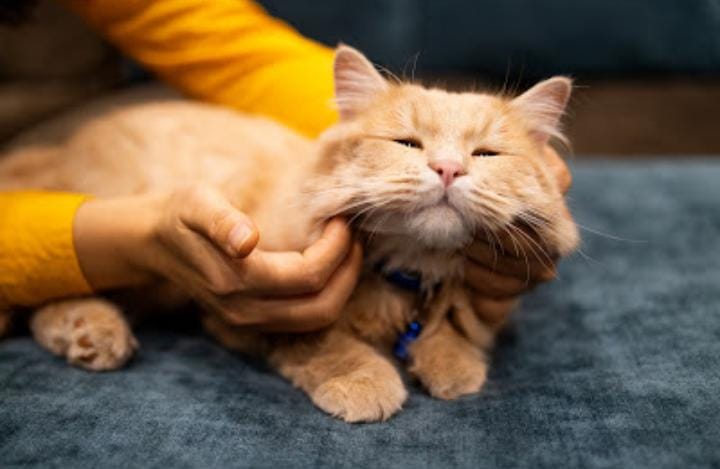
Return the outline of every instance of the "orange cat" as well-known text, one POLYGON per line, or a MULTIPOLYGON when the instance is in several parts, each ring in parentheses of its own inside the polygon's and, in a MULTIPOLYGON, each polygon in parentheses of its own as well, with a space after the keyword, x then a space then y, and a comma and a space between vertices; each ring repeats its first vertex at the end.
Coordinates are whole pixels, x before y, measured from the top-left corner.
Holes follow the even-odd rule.
MULTIPOLYGON (((569 79, 558 77, 542 82, 517 98, 471 93, 455 93, 386 81, 360 53, 343 45, 337 50, 335 66, 336 98, 342 120, 314 143, 273 122, 175 98, 130 104, 122 100, 88 109, 25 137, 25 145, 0 161, 0 188, 41 188, 70 190, 110 196, 165 190, 197 182, 217 186, 256 222, 262 234, 260 247, 269 250, 300 250, 317 236, 317 221, 338 214, 347 214, 365 241, 366 269, 339 322, 321 332, 299 335, 266 335, 222 324, 211 315, 204 315, 205 328, 227 347, 262 354, 284 376, 306 392, 320 409, 350 422, 385 420, 400 409, 407 395, 390 350, 407 357, 408 368, 434 396, 446 399, 480 391, 488 369, 484 352, 492 343, 493 330, 477 320, 462 282, 462 250, 477 233, 500 233, 515 229, 517 221, 534 228, 547 247, 561 255, 569 254, 579 242, 576 227, 568 218, 557 216, 566 209, 560 189, 541 151, 550 137, 562 138, 557 126, 572 89, 569 79)), ((32 332, 44 347, 87 369, 113 369, 122 366, 134 352, 137 343, 119 308, 104 300, 94 297, 52 303, 38 310, 31 319, 32 332)))

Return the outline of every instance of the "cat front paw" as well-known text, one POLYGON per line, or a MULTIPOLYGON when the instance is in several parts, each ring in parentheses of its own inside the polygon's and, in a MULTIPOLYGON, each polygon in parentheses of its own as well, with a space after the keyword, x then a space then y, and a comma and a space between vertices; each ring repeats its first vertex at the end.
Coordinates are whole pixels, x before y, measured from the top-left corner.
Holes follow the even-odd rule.
POLYGON ((466 395, 478 393, 487 379, 488 365, 482 352, 467 342, 460 342, 459 340, 443 344, 436 344, 418 343, 411 351, 412 361, 409 371, 418 378, 432 396, 444 400, 451 400, 466 395))
POLYGON ((93 371, 102 371, 118 369, 124 365, 132 356, 138 347, 138 343, 127 324, 123 321, 106 320, 99 323, 93 322, 88 318, 78 317, 73 320, 68 346, 65 354, 69 363, 93 371))
POLYGON ((434 397, 445 400, 452 400, 460 397, 466 395, 474 394, 479 392, 487 379, 487 366, 484 362, 478 361, 461 360, 460 362, 456 362, 446 368, 437 367, 433 367, 432 371, 428 370, 419 374, 416 369, 413 373, 417 375, 430 394, 434 397))
POLYGON ((323 383, 312 393, 312 400, 320 408, 330 414, 347 422, 367 422, 384 421, 400 410, 407 397, 407 392, 397 371, 389 364, 382 363, 371 369, 366 368, 355 370, 346 374, 334 377, 323 383))

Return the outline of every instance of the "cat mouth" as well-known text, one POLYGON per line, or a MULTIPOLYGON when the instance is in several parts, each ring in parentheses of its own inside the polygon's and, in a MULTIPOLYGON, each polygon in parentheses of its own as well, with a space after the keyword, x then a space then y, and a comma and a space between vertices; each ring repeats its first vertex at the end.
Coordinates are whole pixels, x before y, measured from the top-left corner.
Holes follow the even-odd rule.
POLYGON ((442 217, 437 221, 445 221, 447 224, 454 220, 460 220, 464 225, 464 216, 462 212, 453 202, 448 199, 447 195, 446 195, 434 203, 424 207, 417 212, 418 215, 431 213, 438 217, 442 217))
POLYGON ((463 215, 460 212, 450 200, 447 193, 445 193, 440 200, 439 200, 434 204, 429 206, 428 208, 446 208, 455 212, 459 215, 463 215))

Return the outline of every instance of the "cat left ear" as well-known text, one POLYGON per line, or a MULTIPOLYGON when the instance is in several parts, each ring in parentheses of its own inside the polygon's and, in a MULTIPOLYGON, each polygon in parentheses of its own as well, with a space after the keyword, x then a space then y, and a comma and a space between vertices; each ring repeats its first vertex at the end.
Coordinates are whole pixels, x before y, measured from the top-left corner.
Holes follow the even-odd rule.
POLYGON ((358 112, 362 111, 377 94, 386 90, 388 86, 386 81, 362 53, 351 47, 342 44, 336 49, 334 65, 335 93, 335 99, 342 120, 349 119, 355 116, 358 112))
POLYGON ((542 144, 546 144, 551 137, 566 141, 559 128, 559 122, 565 110, 572 91, 572 80, 566 77, 558 76, 539 83, 512 101, 512 105, 522 113, 528 121, 533 135, 542 144))

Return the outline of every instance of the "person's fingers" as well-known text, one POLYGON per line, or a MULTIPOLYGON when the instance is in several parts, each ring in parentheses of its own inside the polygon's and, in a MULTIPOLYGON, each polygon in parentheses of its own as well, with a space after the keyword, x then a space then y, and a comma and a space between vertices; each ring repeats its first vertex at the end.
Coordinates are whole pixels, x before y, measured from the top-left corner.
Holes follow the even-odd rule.
POLYGON ((351 233, 345 221, 336 217, 327 224, 320 238, 301 253, 297 252, 271 252, 258 249, 245 259, 236 263, 245 290, 256 294, 269 293, 284 295, 318 292, 323 289, 329 278, 346 258, 351 247, 351 233))
POLYGON ((187 227, 205 237, 230 257, 242 258, 250 254, 257 244, 259 239, 258 231, 253 222, 244 214, 238 210, 218 191, 202 187, 194 187, 178 195, 185 200, 177 200, 180 205, 180 219, 187 227))
POLYGON ((342 261, 350 250, 352 237, 350 229, 346 222, 343 218, 337 217, 330 220, 327 224, 320 238, 303 252, 303 256, 308 264, 334 265, 334 267, 328 267, 329 272, 332 273, 340 262, 337 261, 342 261))
POLYGON ((477 240, 467 248, 465 252, 469 262, 473 262, 490 270, 501 274, 513 276, 519 278, 524 278, 528 276, 528 272, 532 280, 547 281, 553 279, 556 275, 555 265, 552 259, 546 257, 541 254, 533 255, 531 251, 524 247, 527 257, 521 256, 508 255, 505 249, 501 250, 496 246, 477 240))
POLYGON ((522 259, 528 258, 529 259, 534 258, 542 262, 548 262, 552 264, 556 261, 557 255, 554 248, 548 245, 541 234, 533 226, 521 221, 519 221, 497 234, 493 239, 498 241, 502 252, 506 255, 522 259))
POLYGON ((260 329, 270 332, 284 331, 303 332, 314 330, 328 326, 337 320, 356 286, 362 268, 362 251, 359 244, 355 243, 351 248, 351 252, 335 273, 329 280, 325 288, 314 297, 312 302, 296 301, 287 304, 288 308, 284 309, 286 305, 279 302, 274 306, 279 313, 284 313, 281 320, 261 325, 260 329))
POLYGON ((526 291, 534 286, 535 282, 528 276, 522 279, 515 276, 511 276, 495 272, 478 264, 469 261, 465 266, 465 279, 467 284, 476 292, 490 298, 504 298, 516 296, 526 291))
POLYGON ((501 299, 496 299, 490 298, 480 295, 471 295, 471 303, 476 316, 485 324, 495 330, 499 329, 505 322, 514 309, 515 310, 518 304, 518 298, 512 297, 501 299))
POLYGON ((556 278, 556 270, 557 256, 551 254, 544 244, 539 241, 537 236, 520 228, 515 228, 523 231, 511 237, 507 233, 497 234, 491 241, 483 240, 477 240, 468 247, 465 252, 468 260, 495 272, 527 280, 529 276, 531 281, 548 281, 556 278))
POLYGON ((354 288, 360 273, 362 264, 362 251, 358 243, 354 243, 349 254, 328 281, 324 289, 314 294, 282 298, 243 297, 237 302, 229 302, 221 308, 221 313, 225 321, 235 325, 252 326, 265 332, 305 332, 325 327, 337 319, 354 288))

